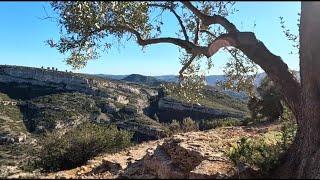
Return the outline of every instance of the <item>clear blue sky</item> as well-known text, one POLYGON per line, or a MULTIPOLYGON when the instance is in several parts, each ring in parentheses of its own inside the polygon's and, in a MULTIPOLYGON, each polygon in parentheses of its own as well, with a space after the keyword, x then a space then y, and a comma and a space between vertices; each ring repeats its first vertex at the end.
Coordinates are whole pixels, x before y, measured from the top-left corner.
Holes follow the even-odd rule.
MULTIPOLYGON (((57 24, 48 20, 41 20, 40 18, 45 16, 44 6, 49 14, 52 12, 48 2, 0 2, 0 64, 20 65, 25 66, 42 67, 56 67, 60 70, 72 70, 70 66, 67 66, 64 61, 65 56, 59 53, 57 50, 45 45, 44 41, 51 38, 58 39, 59 35, 59 30, 57 24)), ((279 21, 279 16, 283 16, 287 25, 294 33, 298 33, 297 22, 297 13, 300 12, 300 2, 237 2, 236 6, 239 11, 228 19, 238 26, 241 31, 252 31, 255 21, 257 25, 254 31, 258 39, 264 42, 271 52, 282 57, 291 69, 299 70, 299 66, 298 55, 289 55, 289 51, 292 49, 291 42, 287 41, 282 32, 279 21)), ((178 57, 178 49, 175 45, 165 44, 150 46, 142 53, 141 48, 132 41, 127 43, 126 48, 119 51, 115 48, 107 54, 103 54, 99 60, 89 62, 88 66, 76 72, 90 73, 119 74, 128 74, 135 73, 147 75, 154 75, 177 74, 181 67, 178 57)), ((219 53, 214 56, 214 68, 209 74, 222 74, 222 68, 227 59, 224 53, 219 53)), ((175 20, 173 17, 168 23, 172 28, 176 28, 175 20)), ((175 30, 170 28, 165 35, 175 30)))

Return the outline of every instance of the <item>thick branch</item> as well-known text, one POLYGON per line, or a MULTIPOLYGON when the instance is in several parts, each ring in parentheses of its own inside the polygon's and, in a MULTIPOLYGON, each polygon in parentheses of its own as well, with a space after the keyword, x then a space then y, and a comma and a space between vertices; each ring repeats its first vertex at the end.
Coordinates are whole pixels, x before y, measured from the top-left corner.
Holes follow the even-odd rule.
POLYGON ((186 50, 187 53, 195 54, 198 55, 207 53, 207 47, 198 46, 193 43, 189 41, 184 40, 177 38, 166 37, 162 38, 143 39, 140 33, 136 30, 131 27, 124 25, 122 26, 108 26, 109 29, 120 30, 125 30, 135 35, 137 39, 138 44, 142 46, 150 45, 153 44, 166 43, 170 43, 178 46, 186 50))
POLYGON ((207 54, 207 47, 199 46, 198 46, 191 42, 177 38, 166 37, 160 38, 143 39, 141 33, 138 32, 134 27, 130 26, 130 23, 126 23, 125 25, 119 25, 115 26, 107 25, 101 27, 90 32, 90 35, 85 36, 88 37, 93 34, 104 31, 126 31, 131 33, 135 35, 137 39, 137 43, 142 46, 151 45, 151 44, 168 43, 176 45, 186 50, 187 53, 199 55, 202 54, 207 54))
POLYGON ((187 34, 186 29, 182 21, 180 16, 177 14, 173 7, 162 4, 148 4, 148 6, 161 7, 168 9, 174 14, 177 19, 179 23, 183 33, 186 41, 189 41, 189 38, 187 34))
POLYGON ((203 13, 198 9, 194 6, 193 6, 191 2, 187 1, 181 1, 182 5, 183 4, 192 12, 199 18, 202 20, 203 25, 208 26, 212 24, 219 24, 224 27, 227 31, 227 32, 232 33, 239 32, 239 31, 234 24, 233 24, 225 18, 219 15, 217 15, 209 16, 203 13))
POLYGON ((256 39, 254 33, 248 32, 239 32, 241 33, 228 34, 222 35, 215 40, 213 42, 209 47, 209 55, 212 55, 217 52, 220 48, 228 46, 232 46, 239 49, 249 58, 257 64, 267 73, 268 77, 273 81, 280 87, 281 93, 290 107, 294 112, 298 112, 300 108, 300 102, 299 98, 301 93, 301 88, 295 77, 289 72, 287 64, 282 61, 281 57, 277 56, 273 54, 266 48, 264 44, 256 39))

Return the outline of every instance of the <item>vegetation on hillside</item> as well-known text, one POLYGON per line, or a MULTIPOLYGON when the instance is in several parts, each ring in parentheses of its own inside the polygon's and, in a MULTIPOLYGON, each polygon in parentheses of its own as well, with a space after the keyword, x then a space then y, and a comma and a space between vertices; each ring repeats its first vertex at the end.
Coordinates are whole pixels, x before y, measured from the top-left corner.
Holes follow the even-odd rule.
MULTIPOLYGON (((222 92, 215 90, 209 88, 211 87, 207 87, 200 90, 201 97, 200 95, 197 99, 197 101, 200 105, 224 111, 228 111, 236 113, 242 112, 248 112, 248 110, 245 104, 245 101, 243 101, 233 98, 226 94, 222 92)), ((166 95, 168 96, 178 100, 184 102, 186 101, 183 94, 176 88, 171 88, 167 90, 165 90, 166 95)), ((197 92, 189 92, 190 96, 194 96, 195 98, 197 92)))
POLYGON ((281 126, 280 131, 270 131, 262 136, 250 137, 242 137, 240 141, 232 147, 228 153, 229 157, 238 167, 240 163, 249 165, 252 167, 258 168, 262 175, 267 175, 272 170, 279 165, 281 157, 286 153, 290 145, 292 144, 296 134, 297 129, 297 125, 295 119, 291 110, 285 107, 283 112, 280 118, 281 126))
POLYGON ((77 167, 84 164, 88 160, 93 157, 101 153, 110 152, 108 153, 116 152, 131 145, 132 133, 126 132, 128 131, 119 130, 113 125, 98 125, 90 123, 84 123, 79 126, 71 130, 65 134, 61 136, 55 133, 49 134, 42 140, 42 146, 40 150, 36 155, 37 159, 34 165, 41 168, 45 171, 52 171, 63 170, 77 167))

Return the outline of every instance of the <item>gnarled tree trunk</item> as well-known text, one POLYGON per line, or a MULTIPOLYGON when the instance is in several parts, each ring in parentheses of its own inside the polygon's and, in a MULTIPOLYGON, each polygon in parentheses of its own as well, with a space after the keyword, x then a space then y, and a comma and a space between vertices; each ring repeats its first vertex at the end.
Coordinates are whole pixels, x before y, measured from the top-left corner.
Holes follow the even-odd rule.
POLYGON ((291 170, 291 177, 300 178, 320 178, 320 33, 320 2, 302 2, 301 9, 300 32, 300 71, 302 92, 301 93, 301 105, 300 112, 295 116, 299 122, 298 130, 294 144, 290 150, 288 156, 288 166, 291 170))
POLYGON ((290 148, 288 153, 285 158, 285 162, 278 170, 277 174, 282 177, 301 178, 320 178, 320 2, 301 2, 301 8, 300 31, 300 69, 301 83, 299 84, 288 70, 288 66, 284 63, 280 57, 272 54, 262 42, 256 39, 254 33, 248 32, 240 32, 236 29, 226 34, 219 37, 210 45, 208 55, 210 56, 216 52, 222 47, 229 46, 233 46, 239 49, 243 52, 253 61, 261 67, 280 89, 282 95, 295 115, 298 125, 298 131, 294 143, 290 148))
POLYGON ((298 123, 298 129, 294 143, 290 148, 286 157, 284 158, 285 162, 276 172, 280 177, 291 178, 320 178, 320 33, 320 2, 301 2, 301 9, 300 32, 300 66, 301 88, 301 95, 298 97, 300 102, 300 108, 294 113, 298 123))

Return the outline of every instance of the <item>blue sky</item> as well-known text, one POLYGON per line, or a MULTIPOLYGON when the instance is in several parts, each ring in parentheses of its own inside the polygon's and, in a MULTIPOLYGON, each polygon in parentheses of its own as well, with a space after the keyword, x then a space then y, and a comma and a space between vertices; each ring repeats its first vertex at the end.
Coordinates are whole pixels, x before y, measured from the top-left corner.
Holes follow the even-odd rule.
MULTIPOLYGON (((43 6, 49 14, 52 12, 48 2, 0 2, 0 64, 5 64, 38 67, 56 67, 60 70, 71 70, 73 69, 64 62, 65 56, 59 53, 57 50, 45 45, 44 41, 52 38, 57 40, 59 36, 59 29, 56 23, 49 20, 43 20, 39 18, 46 16, 43 6)), ((255 2, 237 2, 236 6, 239 11, 228 19, 236 25, 242 31, 252 31, 254 22, 257 24, 254 30, 258 39, 264 42, 271 52, 282 57, 291 69, 299 70, 299 64, 298 55, 290 55, 289 53, 292 48, 291 43, 284 36, 280 27, 279 16, 285 17, 286 24, 294 33, 298 34, 297 22, 298 14, 300 11, 300 2, 255 2)), ((139 46, 133 41, 129 41, 125 48, 120 48, 120 52, 115 47, 107 54, 102 54, 100 59, 89 62, 85 68, 73 72, 80 72, 94 74, 98 73, 109 74, 130 74, 135 73, 147 75, 154 75, 177 74, 181 67, 178 57, 180 55, 176 46, 168 44, 162 44, 150 46, 143 52, 139 46)), ((227 59, 226 54, 220 52, 213 57, 214 61, 214 67, 209 74, 222 74, 222 68, 227 59)), ((176 28, 175 19, 171 18, 168 23, 169 27, 176 28)), ((168 29, 166 35, 175 29, 168 29)))

